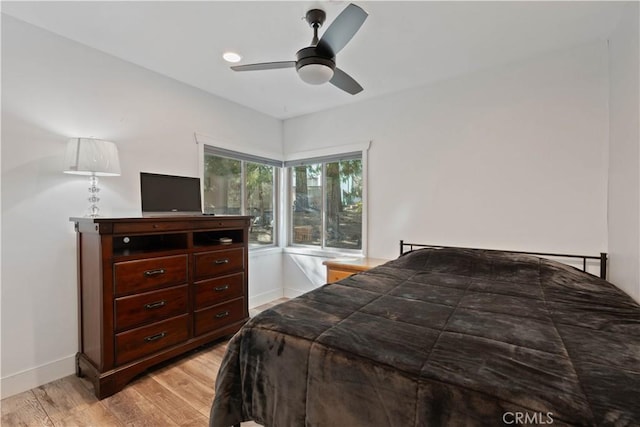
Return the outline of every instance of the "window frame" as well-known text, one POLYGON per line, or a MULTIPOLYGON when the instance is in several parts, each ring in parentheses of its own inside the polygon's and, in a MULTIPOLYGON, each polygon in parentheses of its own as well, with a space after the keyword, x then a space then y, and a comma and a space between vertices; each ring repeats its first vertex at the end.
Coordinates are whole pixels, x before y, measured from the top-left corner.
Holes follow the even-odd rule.
POLYGON ((287 248, 291 251, 312 255, 335 254, 340 254, 360 256, 366 256, 367 240, 367 168, 367 146, 365 150, 339 152, 321 156, 303 157, 293 160, 285 161, 283 167, 285 178, 284 186, 286 193, 285 220, 287 248), (361 160, 362 175, 362 202, 361 249, 336 248, 326 246, 327 201, 326 168, 327 163, 337 162, 346 160, 361 160), (321 164, 322 209, 321 224, 321 245, 310 245, 294 242, 293 221, 293 173, 296 166, 312 165, 313 164, 321 164))
POLYGON ((252 216, 247 213, 248 199, 248 192, 246 186, 246 164, 251 163, 269 166, 273 167, 273 196, 272 200, 274 224, 272 228, 272 242, 268 244, 263 244, 248 242, 249 250, 254 251, 265 250, 280 246, 280 231, 281 223, 280 206, 281 180, 283 165, 282 161, 235 151, 204 143, 203 145, 201 166, 202 170, 201 176, 204 181, 206 171, 204 167, 207 156, 215 156, 229 159, 240 162, 240 215, 247 216, 252 216))
POLYGON ((350 256, 367 256, 368 250, 368 151, 371 145, 372 140, 364 140, 339 143, 339 145, 329 146, 312 150, 300 151, 292 151, 286 154, 262 149, 236 142, 232 144, 199 132, 194 132, 194 138, 196 145, 201 145, 198 151, 199 161, 199 176, 204 180, 204 154, 207 147, 220 149, 246 156, 270 160, 277 163, 278 171, 276 175, 277 183, 276 195, 275 214, 276 221, 274 243, 270 245, 250 245, 249 250, 253 253, 267 253, 274 250, 281 250, 287 253, 318 256, 338 256, 342 254, 350 256), (362 156, 362 202, 363 206, 362 219, 362 250, 357 252, 346 253, 344 249, 336 248, 327 248, 323 249, 316 246, 289 245, 290 238, 291 210, 289 205, 290 183, 285 162, 328 156, 338 155, 352 152, 360 152, 362 156))

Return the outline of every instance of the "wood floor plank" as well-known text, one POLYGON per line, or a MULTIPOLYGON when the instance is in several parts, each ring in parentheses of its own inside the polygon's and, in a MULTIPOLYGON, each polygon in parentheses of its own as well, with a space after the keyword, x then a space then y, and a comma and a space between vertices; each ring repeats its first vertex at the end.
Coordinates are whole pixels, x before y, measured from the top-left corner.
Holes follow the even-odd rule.
POLYGON ((0 420, 0 425, 5 426, 53 426, 53 423, 39 402, 32 390, 30 390, 2 400, 1 405, 1 411, 2 415, 0 420))
POLYGON ((215 346, 200 353, 193 359, 204 366, 209 367, 206 369, 213 369, 214 375, 214 379, 222 363, 223 357, 226 351, 227 346, 227 342, 225 342, 224 345, 215 346))
POLYGON ((149 376, 145 376, 131 386, 148 400, 152 402, 162 411, 177 424, 181 426, 188 425, 194 423, 201 422, 203 417, 201 413, 193 407, 183 398, 162 385, 153 378, 149 376))
POLYGON ((180 363, 175 367, 181 369, 196 381, 199 381, 200 383, 213 391, 216 377, 220 366, 212 363, 211 360, 204 360, 204 358, 195 358, 180 363))
POLYGON ((110 411, 100 402, 97 402, 86 407, 83 410, 72 413, 55 422, 55 427, 124 427, 125 425, 110 411))
POLYGON ((220 368, 220 363, 216 360, 212 360, 210 356, 209 358, 201 358, 195 359, 191 362, 187 368, 194 370, 198 369, 203 380, 206 380, 206 383, 215 389, 215 382, 218 372, 220 368))
POLYGON ((54 423, 77 412, 83 411, 92 404, 98 402, 97 398, 82 383, 80 379, 75 376, 68 376, 33 389, 34 394, 45 411, 54 423))
POLYGON ((228 342, 225 342, 224 345, 219 346, 212 349, 212 351, 213 355, 217 358, 219 363, 222 361, 223 357, 226 352, 228 346, 228 342))
POLYGON ((209 386, 203 384, 178 367, 174 366, 170 369, 165 369, 152 372, 150 376, 168 389, 182 397, 186 401, 197 410, 205 416, 209 416, 209 409, 212 403, 214 394, 213 385, 209 386))
POLYGON ((181 427, 208 427, 209 425, 209 420, 208 416, 203 416, 205 415, 200 414, 199 418, 189 423, 181 425, 181 427))
POLYGON ((164 426, 169 427, 178 425, 161 411, 159 407, 148 400, 136 390, 135 384, 124 388, 123 390, 107 398, 102 400, 103 405, 126 426, 149 426, 153 427, 160 426, 164 426))

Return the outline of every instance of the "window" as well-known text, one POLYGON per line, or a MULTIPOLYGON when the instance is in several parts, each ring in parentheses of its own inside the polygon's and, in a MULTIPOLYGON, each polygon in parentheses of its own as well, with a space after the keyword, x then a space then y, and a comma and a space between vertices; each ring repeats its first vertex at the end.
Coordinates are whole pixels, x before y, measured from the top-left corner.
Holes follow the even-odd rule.
POLYGON ((323 248, 355 250, 362 251, 363 181, 362 154, 360 152, 337 156, 284 163, 289 169, 291 220, 291 244, 313 246, 323 248))
POLYGON ((249 243, 253 246, 273 245, 276 243, 275 232, 277 228, 276 201, 279 171, 281 162, 257 157, 205 145, 204 160, 204 211, 222 215, 248 215, 253 216, 249 233, 249 243))

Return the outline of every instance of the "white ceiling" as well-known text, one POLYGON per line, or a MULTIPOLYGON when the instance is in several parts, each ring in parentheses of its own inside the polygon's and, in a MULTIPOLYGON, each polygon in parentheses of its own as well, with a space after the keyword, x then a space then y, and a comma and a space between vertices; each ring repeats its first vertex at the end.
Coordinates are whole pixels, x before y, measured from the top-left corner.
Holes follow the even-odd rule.
POLYGON ((1 12, 193 86, 281 119, 318 111, 426 84, 454 76, 597 40, 606 39, 618 22, 623 6, 621 2, 440 2, 356 1, 370 15, 354 38, 337 56, 337 65, 353 77, 364 87, 364 91, 354 97, 330 85, 312 86, 301 82, 293 69, 233 73, 221 56, 224 51, 233 50, 243 54, 243 63, 294 60, 296 51, 309 45, 313 32, 302 18, 309 8, 322 8, 328 13, 325 28, 350 3, 346 1, 194 1, 122 1, 15 2, 3 1, 1 12))

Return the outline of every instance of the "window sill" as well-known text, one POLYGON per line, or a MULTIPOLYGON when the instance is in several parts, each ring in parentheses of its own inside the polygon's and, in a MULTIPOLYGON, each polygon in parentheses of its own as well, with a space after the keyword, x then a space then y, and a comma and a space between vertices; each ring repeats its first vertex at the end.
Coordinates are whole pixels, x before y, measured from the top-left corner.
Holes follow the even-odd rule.
POLYGON ((283 248, 283 252, 288 254, 301 255, 313 256, 327 258, 341 258, 345 257, 352 258, 363 258, 364 254, 360 251, 345 251, 326 249, 292 246, 287 247, 283 248))
POLYGON ((249 257, 265 256, 276 253, 282 253, 282 248, 278 246, 273 245, 265 246, 253 246, 253 248, 250 244, 249 249, 249 257))
POLYGON ((254 247, 249 246, 249 256, 252 257, 265 256, 277 253, 284 253, 298 255, 312 256, 326 258, 363 258, 365 257, 363 253, 358 251, 345 251, 320 249, 305 247, 295 247, 297 246, 283 247, 274 246, 262 247, 258 246, 254 247))

